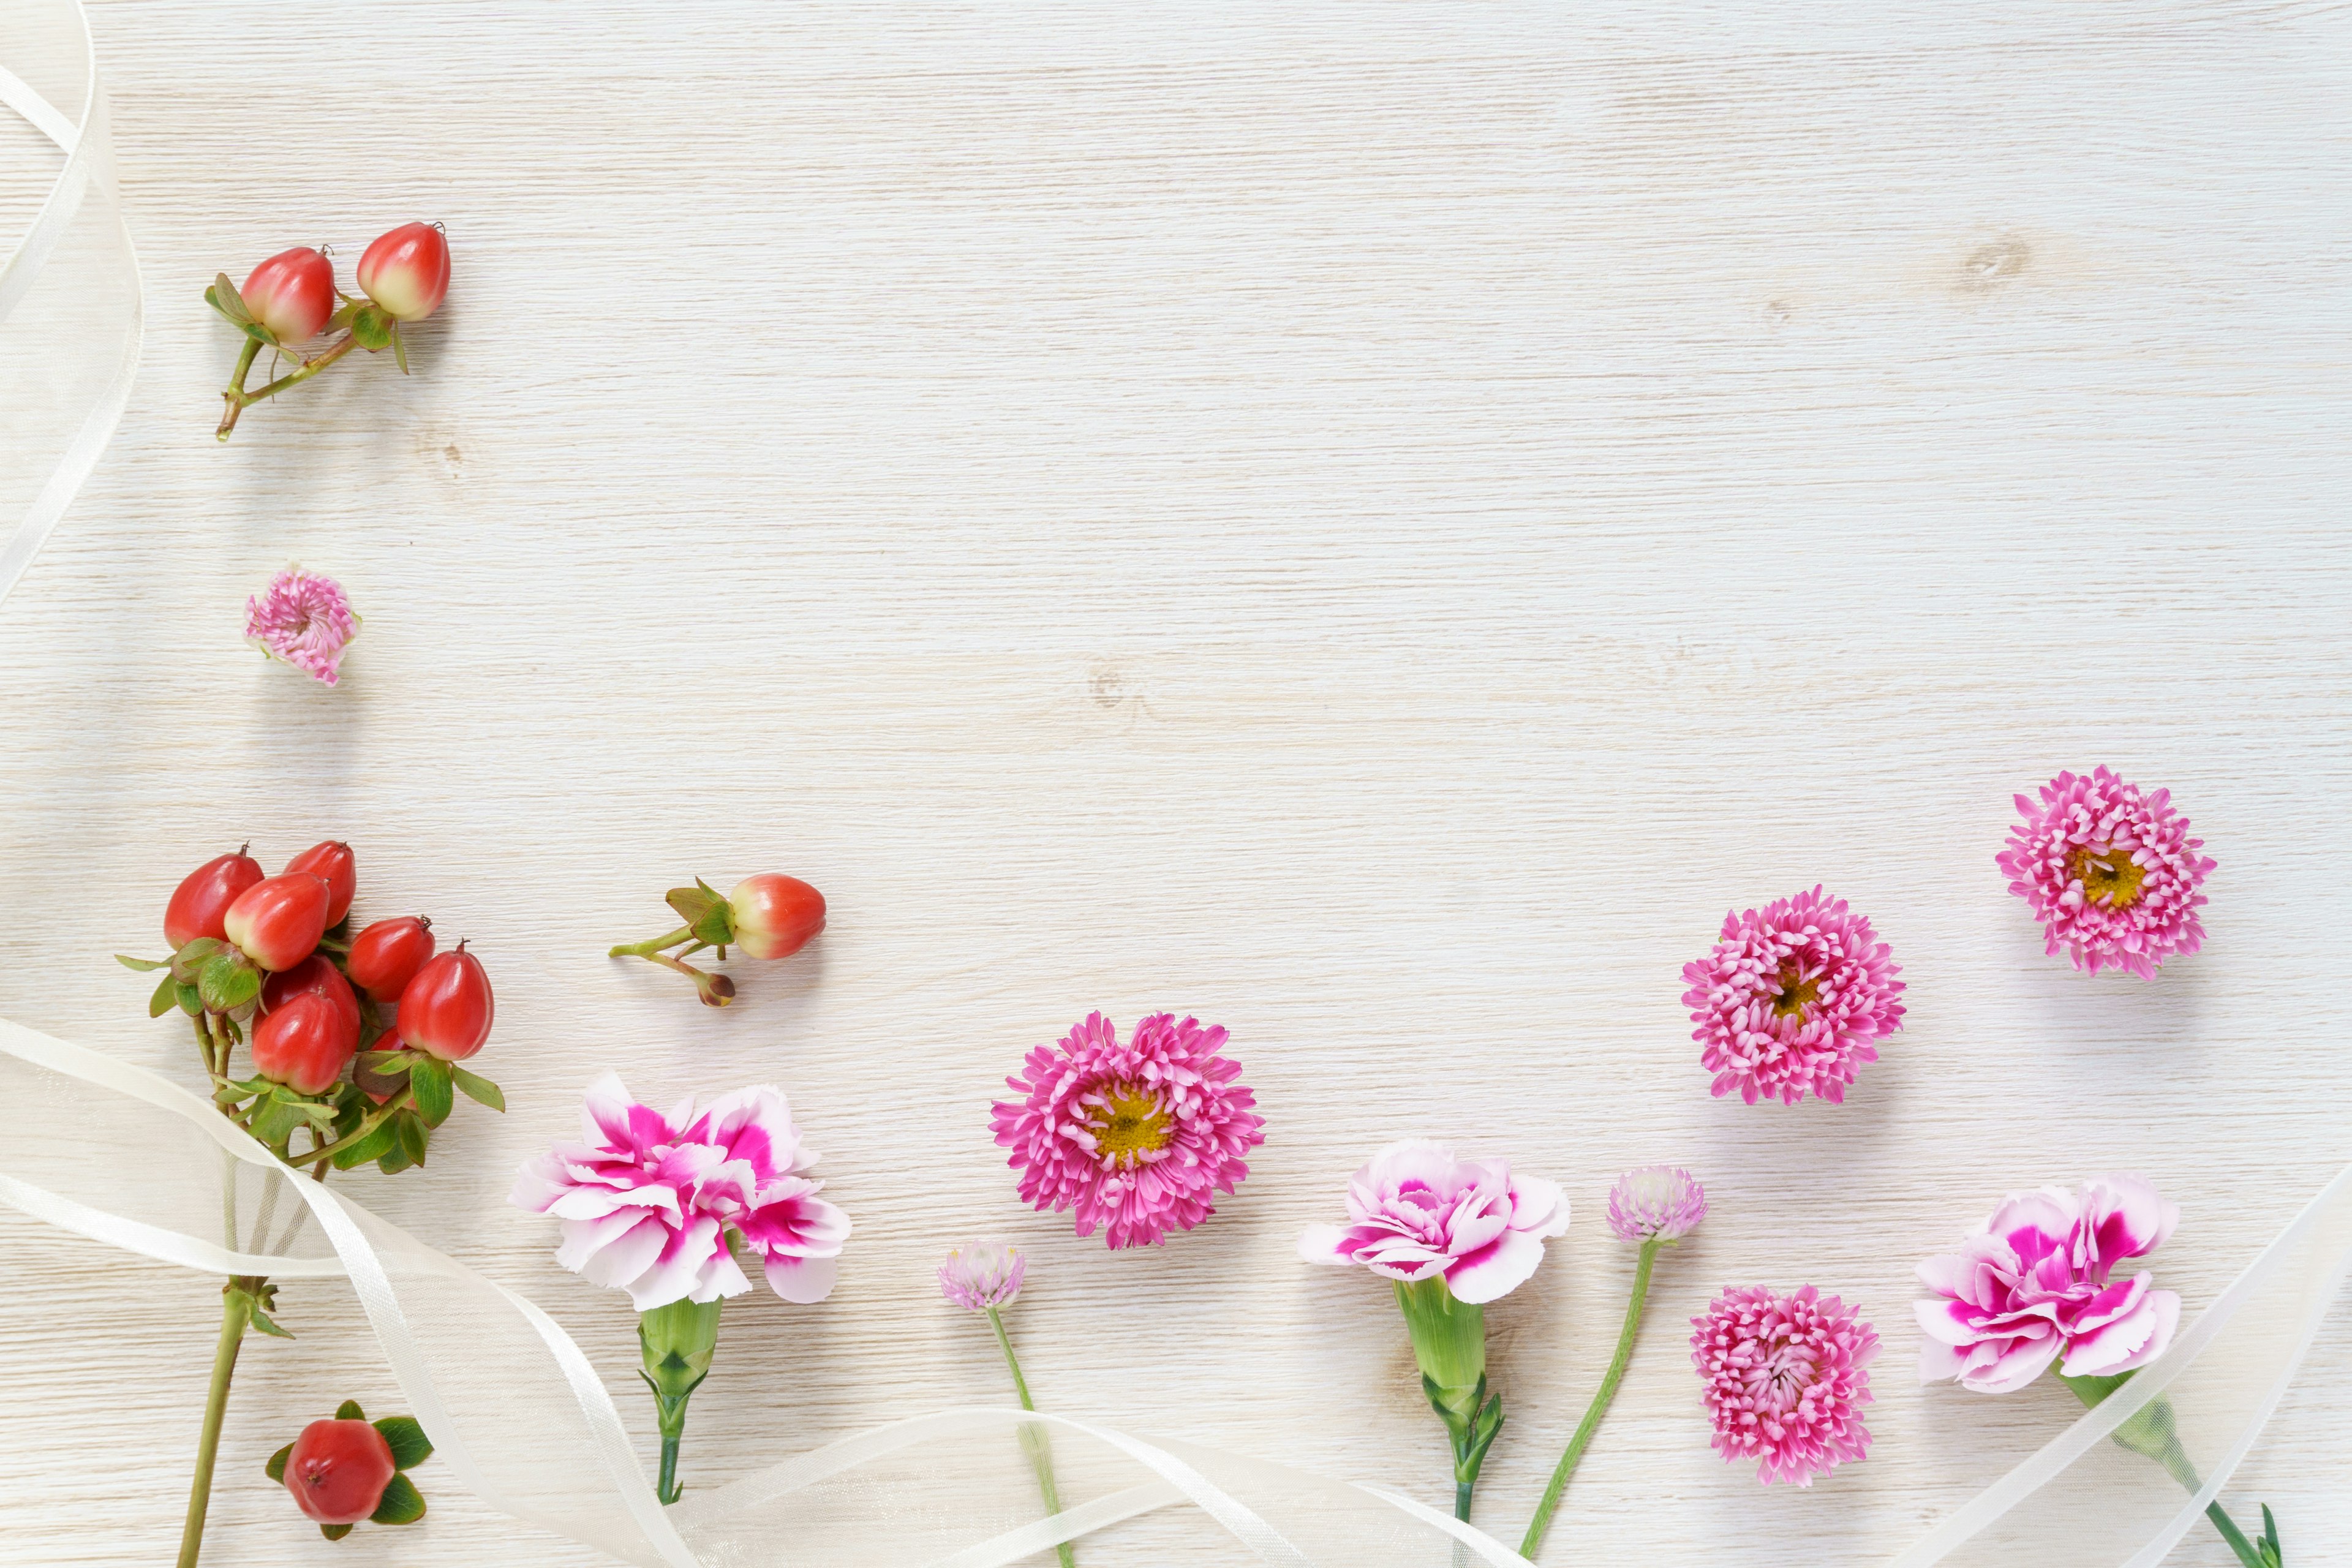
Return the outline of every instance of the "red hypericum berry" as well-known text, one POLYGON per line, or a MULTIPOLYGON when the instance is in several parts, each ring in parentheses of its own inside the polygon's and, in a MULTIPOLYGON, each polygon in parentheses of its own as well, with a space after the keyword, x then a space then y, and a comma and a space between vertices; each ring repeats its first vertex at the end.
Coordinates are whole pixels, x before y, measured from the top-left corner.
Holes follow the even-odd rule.
POLYGON ((164 920, 165 939, 175 952, 197 938, 226 939, 225 913, 239 896, 265 878, 260 865, 242 850, 211 859, 184 879, 169 900, 164 920))
POLYGON ((357 1049, 357 1021, 346 1018, 331 998, 314 993, 308 993, 292 998, 259 1020, 251 1033, 251 1054, 256 1073, 309 1096, 322 1094, 334 1084, 357 1049))
POLYGON ((353 938, 346 961, 350 978, 377 1002, 396 1002, 420 967, 433 955, 436 947, 429 919, 422 917, 398 917, 371 922, 353 938))
POLYGON ((308 872, 326 882, 330 894, 326 924, 331 928, 340 923, 347 915, 356 890, 355 858, 349 845, 339 841, 326 841, 294 858, 284 868, 287 873, 308 872))
POLYGON ((461 942, 457 950, 430 958, 418 971, 403 992, 397 1016, 397 1031, 407 1046, 447 1063, 466 1059, 479 1050, 491 1030, 494 998, 483 967, 461 942))
POLYGON ((223 919, 224 935, 260 968, 273 972, 289 969, 311 955, 325 930, 331 894, 325 880, 307 872, 292 872, 264 879, 249 888, 230 905, 223 919))
POLYGON ((396 1470, 389 1441, 364 1419, 320 1419, 307 1426, 293 1445, 284 1470, 284 1484, 306 1516, 320 1524, 347 1525, 364 1521, 376 1510, 396 1470))
POLYGON ((360 288, 388 314, 403 321, 421 320, 433 314, 446 299, 450 275, 450 255, 443 232, 424 222, 405 224, 379 237, 366 248, 356 269, 360 288))
POLYGON ((299 246, 267 259, 253 270, 240 291, 249 314, 284 343, 300 342, 319 335, 335 310, 338 301, 331 264, 320 251, 299 246))
POLYGON ((347 1020, 355 1042, 362 1019, 357 998, 345 977, 324 954, 316 953, 297 965, 267 977, 260 994, 260 1009, 265 1016, 278 1011, 299 995, 317 994, 327 998, 347 1020))
POLYGON ((824 927, 825 901, 816 888, 797 879, 778 873, 762 873, 746 879, 730 891, 728 900, 737 943, 751 957, 762 959, 782 958, 797 951, 824 927))

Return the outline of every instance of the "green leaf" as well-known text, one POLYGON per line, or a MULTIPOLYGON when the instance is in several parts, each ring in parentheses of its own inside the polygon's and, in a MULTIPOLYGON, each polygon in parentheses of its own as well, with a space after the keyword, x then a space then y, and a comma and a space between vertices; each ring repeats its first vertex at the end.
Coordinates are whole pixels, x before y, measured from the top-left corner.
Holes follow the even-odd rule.
POLYGON ((391 1482, 387 1485, 376 1510, 370 1517, 373 1522, 390 1525, 411 1523, 424 1517, 426 1504, 416 1488, 405 1474, 396 1472, 391 1482))
POLYGON ((456 1087, 476 1101, 497 1111, 503 1112, 506 1109, 502 1092, 496 1083, 453 1065, 450 1069, 456 1087))
POLYGON ((277 1337, 291 1340, 295 1337, 274 1321, 258 1302, 248 1301, 247 1314, 252 1326, 260 1332, 277 1337))
POLYGON ((214 954, 205 961, 196 982, 200 996, 208 1010, 225 1013, 250 1003, 257 997, 262 985, 262 973, 241 953, 232 950, 214 954))
POLYGON ((393 342, 391 319, 378 307, 372 304, 356 310, 351 320, 350 326, 353 336, 361 346, 372 352, 380 352, 393 342))
POLYGON ((176 1007, 179 984, 167 972, 163 976, 151 997, 150 1009, 151 1018, 159 1017, 176 1007))
POLYGON ((407 1470, 425 1461, 433 1452, 432 1445, 419 1424, 412 1417, 403 1415, 379 1419, 373 1424, 387 1441, 397 1470, 407 1470))
POLYGON ((338 1541, 350 1534, 354 1527, 350 1524, 321 1524, 320 1528, 323 1536, 330 1541, 338 1541))
POLYGON ((254 319, 236 288, 226 273, 219 273, 205 296, 208 303, 230 321, 241 327, 251 324, 254 319))
POLYGON ((195 984, 175 983, 177 986, 177 1003, 182 1011, 192 1018, 200 1016, 203 1010, 199 988, 195 984))
POLYGON ((151 972, 171 968, 171 961, 146 961, 117 953, 116 961, 134 972, 151 972))
POLYGON ((410 1072, 410 1084, 416 1110, 429 1127, 438 1127, 446 1121, 453 1107, 452 1081, 447 1064, 428 1058, 417 1063, 410 1072))
POLYGON ((289 1443, 274 1453, 265 1467, 268 1477, 274 1482, 283 1482, 286 1467, 289 1459, 293 1444, 289 1443))
POLYGON ((363 1139, 331 1157, 331 1162, 337 1170, 349 1170, 367 1162, 380 1160, 397 1148, 398 1137, 394 1118, 380 1123, 363 1139))
POLYGON ((425 1163, 429 1136, 425 1124, 414 1112, 403 1111, 393 1119, 397 1127, 399 1145, 407 1163, 421 1166, 425 1163))
POLYGON ((339 1405, 335 1412, 334 1418, 339 1420, 365 1419, 362 1408, 356 1401, 347 1399, 339 1405))

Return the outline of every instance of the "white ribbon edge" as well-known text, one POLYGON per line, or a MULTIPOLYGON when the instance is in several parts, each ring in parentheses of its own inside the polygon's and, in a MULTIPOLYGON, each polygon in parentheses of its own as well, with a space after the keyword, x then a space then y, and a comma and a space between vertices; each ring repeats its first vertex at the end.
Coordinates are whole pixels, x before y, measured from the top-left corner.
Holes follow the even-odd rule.
POLYGON ((78 127, 15 75, 0 69, 0 100, 68 153, 66 163, 27 234, 0 268, 0 322, 5 321, 31 287, 94 184, 105 195, 130 274, 132 307, 116 369, 17 527, 0 549, 0 605, 6 600, 100 458, 125 413, 143 351, 143 282, 110 166, 108 109, 97 70, 94 40, 81 0, 72 0, 86 51, 86 92, 82 121, 78 127))

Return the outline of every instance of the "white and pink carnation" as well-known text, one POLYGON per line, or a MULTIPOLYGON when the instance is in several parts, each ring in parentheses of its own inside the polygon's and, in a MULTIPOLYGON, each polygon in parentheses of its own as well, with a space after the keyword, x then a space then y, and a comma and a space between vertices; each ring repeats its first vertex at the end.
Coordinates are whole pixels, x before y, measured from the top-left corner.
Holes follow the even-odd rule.
POLYGON ((1450 1150, 1433 1142, 1405 1140, 1384 1147, 1351 1177, 1347 1194, 1348 1226, 1309 1226, 1299 1239, 1299 1255, 1309 1262, 1364 1266, 1383 1278, 1411 1283, 1442 1276, 1454 1299, 1476 1305, 1496 1300, 1529 1278, 1542 1260, 1545 1240, 1566 1233, 1570 1209, 1559 1188, 1549 1180, 1513 1173, 1507 1160, 1457 1160, 1450 1150))
POLYGON ((2166 1349, 2178 1323, 2180 1303, 2176 1292, 2154 1289, 2150 1271, 2117 1277, 2117 1267, 2152 1252, 2171 1235, 2179 1213, 2139 1176, 2114 1175, 2089 1181, 2074 1193, 2053 1187, 2009 1196, 1959 1251, 1927 1259, 1916 1272, 1935 1296, 1914 1304, 1927 1340, 1919 1360, 1922 1382, 1953 1380, 1976 1392, 2008 1393, 2028 1385, 2061 1357, 2065 1376, 2111 1376, 2145 1365, 2166 1349))
POLYGON ((583 1109, 584 1143, 564 1144, 525 1164, 509 1198, 518 1205, 563 1222, 558 1262, 591 1281, 627 1290, 639 1312, 683 1300, 704 1303, 751 1289, 729 1242, 730 1233, 762 1259, 769 1285, 785 1300, 813 1304, 830 1294, 851 1222, 841 1209, 817 1196, 823 1184, 804 1176, 818 1156, 803 1147, 781 1089, 762 1085, 723 1095, 698 1112, 691 1097, 666 1116, 633 1100, 618 1075, 608 1071, 588 1088, 583 1109))

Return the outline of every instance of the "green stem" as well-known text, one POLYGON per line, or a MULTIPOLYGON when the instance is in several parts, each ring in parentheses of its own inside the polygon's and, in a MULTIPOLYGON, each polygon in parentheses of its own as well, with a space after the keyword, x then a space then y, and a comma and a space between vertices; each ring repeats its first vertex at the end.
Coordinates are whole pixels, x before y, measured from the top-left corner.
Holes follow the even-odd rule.
MULTIPOLYGON (((1063 1512, 1053 1472, 1049 1441, 1044 1430, 1034 1423, 1022 1424, 1021 1439, 1036 1475, 1044 1504, 1049 1517, 1063 1512)), ((999 1309, 992 1304, 985 1310, 1010 1372, 1023 1410, 1034 1413, 1035 1407, 1010 1342, 999 1309)), ((1055 1548, 1062 1568, 1076 1568, 1074 1549, 1068 1542, 1061 1542, 1055 1548)))
POLYGON ((1630 1363, 1661 1240, 1654 1237, 1643 1240, 1640 1247, 1629 1303, 1612 1359, 1581 1420, 1554 1471, 1522 1542, 1519 1555, 1533 1560, 1572 1473, 1614 1398, 1630 1363))
POLYGON ((194 1568, 198 1560, 227 1395, 247 1321, 248 1289, 257 1290, 262 1280, 236 1276, 224 1289, 223 1320, 208 1391, 196 1467, 191 1488, 177 1568, 194 1568))
POLYGON ((635 943, 615 945, 609 950, 608 956, 615 957, 629 956, 649 957, 659 951, 690 939, 694 934, 692 926, 687 926, 660 937, 635 943))
POLYGON ((355 1144, 373 1132, 381 1123, 411 1103, 413 1091, 410 1086, 404 1086, 367 1117, 351 1134, 326 1146, 307 1151, 299 1163, 304 1165, 314 1165, 355 1144))

